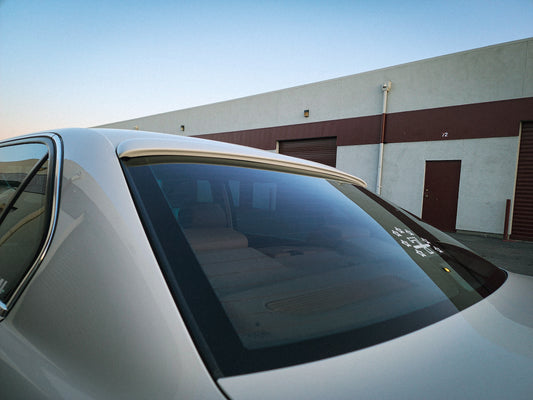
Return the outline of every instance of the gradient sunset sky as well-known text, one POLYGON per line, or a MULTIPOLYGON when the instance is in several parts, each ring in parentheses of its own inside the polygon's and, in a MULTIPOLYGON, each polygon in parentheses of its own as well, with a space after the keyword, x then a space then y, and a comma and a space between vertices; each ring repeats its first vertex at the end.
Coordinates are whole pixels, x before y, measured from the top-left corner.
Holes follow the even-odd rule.
POLYGON ((401 1, 288 0, 284 1, 182 1, 154 0, 148 1, 0 0, 0 138, 37 131, 72 126, 91 126, 211 103, 324 80, 533 36, 533 0, 401 1))

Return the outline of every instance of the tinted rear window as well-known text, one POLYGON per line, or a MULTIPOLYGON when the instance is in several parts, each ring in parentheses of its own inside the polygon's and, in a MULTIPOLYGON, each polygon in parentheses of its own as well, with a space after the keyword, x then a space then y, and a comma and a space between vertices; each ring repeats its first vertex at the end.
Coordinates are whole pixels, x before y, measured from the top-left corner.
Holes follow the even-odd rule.
POLYGON ((411 332, 455 313, 477 302, 497 288, 505 278, 504 273, 443 235, 431 233, 401 211, 360 187, 321 178, 274 171, 225 165, 183 163, 168 157, 154 157, 125 161, 126 171, 149 236, 170 286, 208 365, 216 375, 233 375, 302 363, 366 347, 411 332))

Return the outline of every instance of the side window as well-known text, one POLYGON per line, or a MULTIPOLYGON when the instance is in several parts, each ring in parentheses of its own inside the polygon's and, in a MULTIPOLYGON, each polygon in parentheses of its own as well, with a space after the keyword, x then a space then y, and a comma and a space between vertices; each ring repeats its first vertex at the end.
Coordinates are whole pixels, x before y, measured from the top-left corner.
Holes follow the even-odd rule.
POLYGON ((233 207, 239 207, 240 203, 240 181, 230 179, 229 181, 228 179, 228 185, 231 197, 233 207))
POLYGON ((48 235, 52 211, 52 168, 53 162, 50 148, 52 143, 21 143, 0 147, 0 304, 5 312, 10 300, 17 294, 17 290, 23 285, 25 280, 30 273, 44 245, 48 235))
POLYGON ((276 184, 272 183, 253 183, 253 208, 265 210, 270 210, 274 211, 276 208, 276 202, 277 188, 276 184))
POLYGON ((211 187, 211 183, 207 180, 198 180, 196 181, 197 189, 197 201, 203 203, 212 203, 213 201, 213 197, 211 187))

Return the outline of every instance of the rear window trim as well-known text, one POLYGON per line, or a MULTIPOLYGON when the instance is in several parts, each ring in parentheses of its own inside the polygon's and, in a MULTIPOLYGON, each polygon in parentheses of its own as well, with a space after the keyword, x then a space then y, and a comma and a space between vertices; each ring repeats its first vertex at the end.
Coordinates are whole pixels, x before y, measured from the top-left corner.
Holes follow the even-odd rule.
POLYGON ((275 153, 270 157, 262 153, 269 153, 252 147, 237 146, 247 150, 250 154, 242 152, 232 151, 228 148, 222 147, 227 144, 214 142, 218 148, 214 150, 207 150, 201 147, 196 138, 185 138, 189 140, 176 147, 175 141, 161 140, 150 140, 132 139, 124 141, 117 146, 117 155, 121 160, 150 157, 170 156, 193 160, 198 163, 205 159, 205 163, 238 166, 279 171, 319 177, 347 182, 363 187, 367 187, 366 182, 362 179, 329 166, 301 159, 301 160, 275 153))

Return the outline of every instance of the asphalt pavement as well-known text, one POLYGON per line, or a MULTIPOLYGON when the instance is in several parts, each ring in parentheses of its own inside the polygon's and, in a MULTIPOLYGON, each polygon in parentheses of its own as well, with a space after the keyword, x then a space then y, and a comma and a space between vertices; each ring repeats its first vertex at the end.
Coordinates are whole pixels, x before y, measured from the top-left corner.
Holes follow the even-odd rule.
POLYGON ((504 241, 502 238, 491 235, 459 232, 448 234, 484 258, 496 265, 509 271, 533 276, 533 242, 521 241, 504 241))

